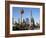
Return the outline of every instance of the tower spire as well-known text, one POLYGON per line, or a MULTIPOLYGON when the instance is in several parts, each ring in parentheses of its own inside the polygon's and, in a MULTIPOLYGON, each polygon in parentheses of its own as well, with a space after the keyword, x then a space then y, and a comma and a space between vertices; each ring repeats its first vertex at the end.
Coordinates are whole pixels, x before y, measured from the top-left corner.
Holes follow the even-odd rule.
POLYGON ((31 11, 31 18, 32 16, 32 9, 31 11))
POLYGON ((32 21, 31 23, 32 19, 32 9, 30 12, 30 23, 29 29, 32 29, 30 28, 32 25, 31 26, 32 21))
POLYGON ((24 9, 22 8, 20 13, 21 15, 21 23, 22 21, 22 16, 24 12, 24 9))

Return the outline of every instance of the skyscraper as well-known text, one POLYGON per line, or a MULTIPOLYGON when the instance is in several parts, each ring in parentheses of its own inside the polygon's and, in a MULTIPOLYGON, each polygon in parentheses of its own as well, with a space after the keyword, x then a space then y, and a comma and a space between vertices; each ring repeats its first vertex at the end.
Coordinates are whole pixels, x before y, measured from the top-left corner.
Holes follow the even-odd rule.
POLYGON ((30 29, 34 29, 35 25, 34 19, 32 14, 32 10, 31 9, 30 16, 31 14, 30 18, 31 20, 30 21, 31 25, 30 29))
POLYGON ((21 24, 20 19, 19 17, 18 19, 18 23, 21 24))
POLYGON ((26 24, 29 24, 29 18, 26 18, 26 24))

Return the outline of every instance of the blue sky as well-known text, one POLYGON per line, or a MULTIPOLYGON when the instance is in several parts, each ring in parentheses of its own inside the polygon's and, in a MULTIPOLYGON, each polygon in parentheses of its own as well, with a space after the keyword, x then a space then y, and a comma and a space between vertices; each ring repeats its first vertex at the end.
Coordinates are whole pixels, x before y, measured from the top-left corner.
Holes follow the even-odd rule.
POLYGON ((30 8, 20 7, 13 7, 12 10, 12 18, 14 18, 15 17, 17 22, 18 18, 20 18, 20 10, 23 8, 24 10, 23 18, 25 19, 26 18, 30 18, 30 14, 32 9, 32 14, 35 21, 35 22, 39 22, 40 16, 40 9, 38 8, 30 8))

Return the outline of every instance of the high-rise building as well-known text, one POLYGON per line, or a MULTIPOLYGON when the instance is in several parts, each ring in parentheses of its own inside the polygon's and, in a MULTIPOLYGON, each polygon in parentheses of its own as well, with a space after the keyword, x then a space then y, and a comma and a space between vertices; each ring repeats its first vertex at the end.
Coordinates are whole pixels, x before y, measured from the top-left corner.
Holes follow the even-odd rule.
POLYGON ((32 14, 32 9, 30 13, 31 16, 30 16, 30 26, 29 27, 30 27, 30 29, 34 29, 35 25, 34 19, 32 14), (30 27, 31 26, 31 27, 30 27))
POLYGON ((29 24, 29 18, 26 18, 26 24, 29 24))
POLYGON ((18 23, 21 24, 20 18, 18 18, 18 23))
POLYGON ((12 18, 12 23, 15 24, 15 18, 16 17, 12 18))

